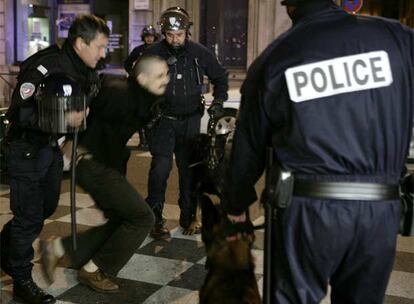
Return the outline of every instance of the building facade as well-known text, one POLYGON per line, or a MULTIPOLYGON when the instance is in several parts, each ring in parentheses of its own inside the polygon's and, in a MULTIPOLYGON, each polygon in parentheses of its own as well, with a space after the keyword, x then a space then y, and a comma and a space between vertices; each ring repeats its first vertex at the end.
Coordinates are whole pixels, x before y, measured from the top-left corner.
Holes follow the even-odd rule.
MULTIPOLYGON (((134 47, 142 43, 140 34, 144 26, 152 23, 155 27, 163 10, 173 6, 181 6, 189 12, 193 25, 191 29, 191 39, 202 43, 212 50, 229 71, 231 86, 236 87, 243 81, 247 68, 267 45, 292 25, 285 10, 278 0, 115 0, 0 0, 0 107, 7 106, 18 69, 18 64, 32 54, 53 43, 60 43, 65 37, 71 21, 79 13, 93 13, 105 19, 111 29, 110 43, 108 49, 108 63, 110 67, 121 70, 123 61, 134 47)), ((360 14, 377 15, 399 19, 407 25, 414 27, 414 0, 365 0, 360 14)), ((340 4, 345 0, 335 0, 340 4)))

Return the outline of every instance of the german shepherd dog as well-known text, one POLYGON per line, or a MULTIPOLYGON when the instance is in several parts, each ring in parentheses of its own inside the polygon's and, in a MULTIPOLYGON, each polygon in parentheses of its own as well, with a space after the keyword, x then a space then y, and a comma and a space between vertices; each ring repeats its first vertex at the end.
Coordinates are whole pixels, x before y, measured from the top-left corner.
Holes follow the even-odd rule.
POLYGON ((220 205, 224 187, 224 182, 235 124, 237 110, 225 108, 224 115, 216 119, 210 118, 208 125, 208 134, 200 134, 195 146, 197 151, 193 175, 194 185, 194 195, 201 209, 202 221, 201 232, 207 255, 206 267, 208 272, 199 294, 200 298, 200 304, 259 304, 261 301, 254 272, 255 264, 251 253, 251 249, 254 239, 243 235, 241 239, 229 242, 226 240, 223 228, 227 218, 220 205), (215 195, 219 200, 215 204, 209 195, 215 195))
POLYGON ((243 235, 241 239, 230 242, 226 240, 223 229, 226 216, 222 211, 219 205, 214 205, 211 199, 206 194, 200 197, 202 213, 202 239, 205 245, 207 256, 206 267, 208 270, 204 283, 199 291, 200 304, 260 304, 261 300, 254 271, 255 267, 254 261, 251 250, 253 239, 243 235))

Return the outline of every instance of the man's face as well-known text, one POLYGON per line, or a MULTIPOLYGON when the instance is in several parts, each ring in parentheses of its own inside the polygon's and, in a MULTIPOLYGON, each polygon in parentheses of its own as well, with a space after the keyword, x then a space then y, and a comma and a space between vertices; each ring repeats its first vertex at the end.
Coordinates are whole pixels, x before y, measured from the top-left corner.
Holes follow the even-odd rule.
POLYGON ((152 35, 146 35, 144 38, 144 43, 148 45, 152 45, 154 43, 155 39, 156 38, 152 35))
POLYGON ((169 81, 168 68, 167 64, 164 62, 153 62, 150 69, 146 72, 141 73, 137 78, 137 82, 144 88, 154 95, 163 95, 167 87, 169 81))
POLYGON ((105 58, 106 50, 108 43, 108 37, 101 33, 98 33, 92 41, 90 41, 89 46, 82 38, 78 37, 75 42, 74 49, 78 55, 87 66, 91 68, 95 68, 97 64, 100 59, 105 58))
POLYGON ((175 31, 166 31, 165 34, 165 39, 169 45, 170 45, 174 48, 179 48, 183 46, 184 46, 185 41, 186 37, 186 31, 184 30, 179 30, 175 31))

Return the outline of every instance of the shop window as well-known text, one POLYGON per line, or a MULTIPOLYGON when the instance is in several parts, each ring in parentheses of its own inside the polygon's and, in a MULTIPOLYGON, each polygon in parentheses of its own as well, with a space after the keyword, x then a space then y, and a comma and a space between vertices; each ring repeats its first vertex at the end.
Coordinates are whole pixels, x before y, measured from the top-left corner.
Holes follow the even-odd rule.
POLYGON ((16 6, 16 25, 17 27, 15 41, 16 46, 15 61, 20 62, 24 60, 38 51, 47 47, 51 44, 52 37, 51 36, 51 11, 47 2, 43 3, 40 1, 33 2, 27 1, 17 1, 16 6))
POLYGON ((215 53, 218 58, 223 65, 228 68, 236 68, 245 69, 247 60, 247 41, 248 19, 248 0, 228 0, 224 1, 218 0, 201 0, 200 23, 200 42, 215 53))

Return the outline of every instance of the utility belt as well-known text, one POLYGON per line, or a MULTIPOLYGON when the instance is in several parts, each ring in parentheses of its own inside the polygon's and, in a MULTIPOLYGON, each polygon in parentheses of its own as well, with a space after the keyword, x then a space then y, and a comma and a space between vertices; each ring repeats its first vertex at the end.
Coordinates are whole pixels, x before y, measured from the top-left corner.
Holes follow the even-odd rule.
POLYGON ((294 196, 301 196, 325 199, 369 201, 375 201, 399 199, 399 189, 398 185, 388 185, 372 183, 350 182, 319 182, 313 181, 295 180, 294 184, 293 193, 294 196))
POLYGON ((198 108, 196 111, 187 114, 179 115, 163 115, 163 118, 170 119, 168 120, 180 121, 185 120, 196 115, 200 114, 200 112, 198 108))
POLYGON ((400 233, 404 236, 410 236, 414 235, 414 174, 409 175, 402 179, 400 185, 389 185, 372 183, 350 182, 325 182, 301 180, 295 180, 294 175, 288 172, 283 172, 278 165, 274 165, 267 171, 266 178, 266 187, 263 198, 265 203, 276 209, 287 208, 290 204, 293 196, 299 196, 322 199, 350 201, 374 201, 401 200, 401 213, 400 233))

